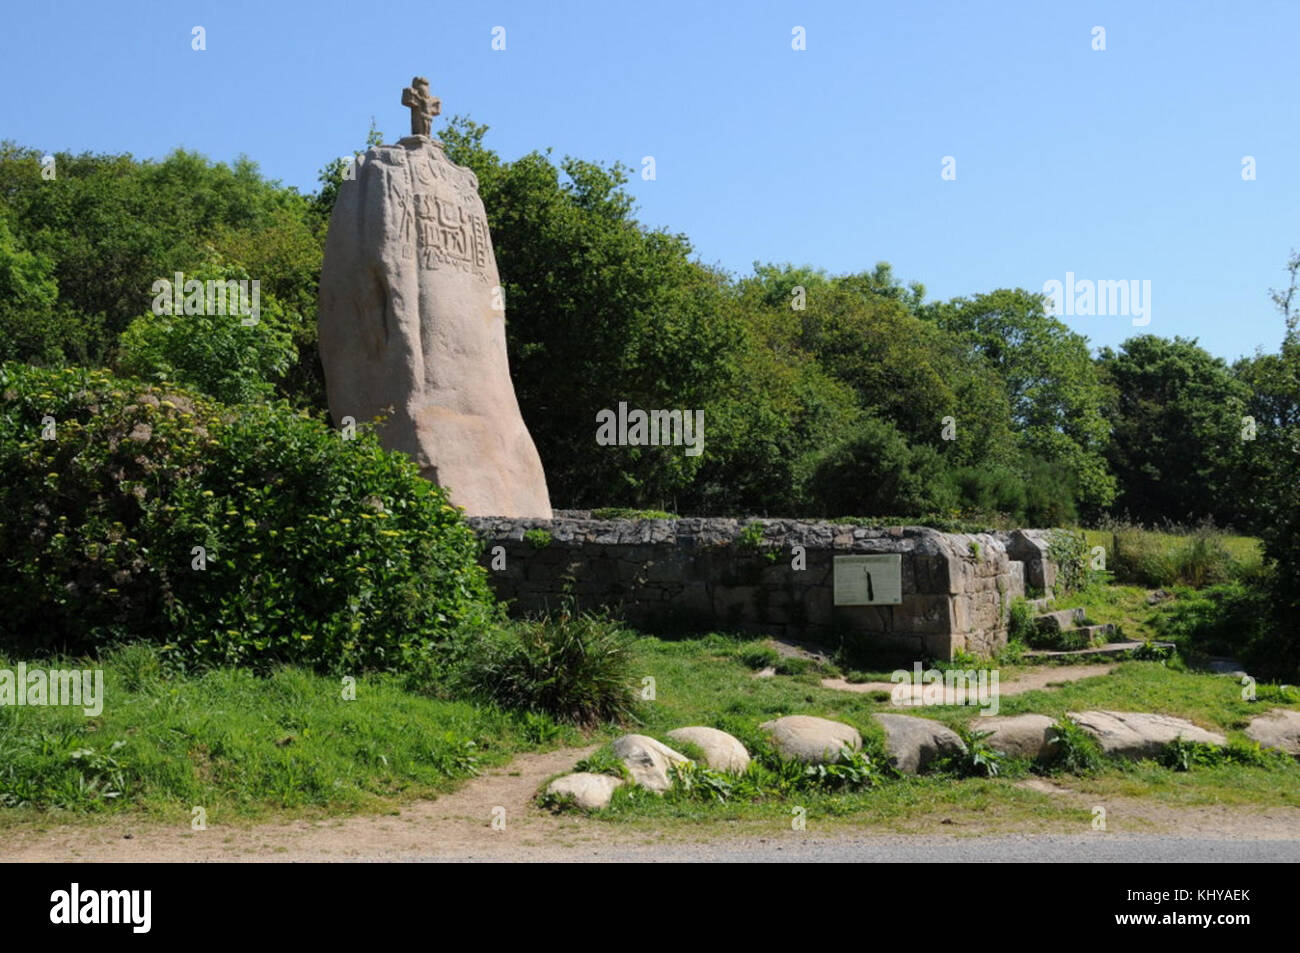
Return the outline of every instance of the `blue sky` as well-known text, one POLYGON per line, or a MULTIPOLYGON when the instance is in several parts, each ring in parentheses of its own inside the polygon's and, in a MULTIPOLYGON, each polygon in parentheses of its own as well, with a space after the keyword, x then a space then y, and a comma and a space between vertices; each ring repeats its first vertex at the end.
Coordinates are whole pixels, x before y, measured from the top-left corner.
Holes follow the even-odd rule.
POLYGON ((310 192, 320 166, 362 144, 372 115, 389 142, 408 131, 399 92, 416 73, 428 76, 446 115, 465 114, 491 127, 487 143, 508 159, 536 148, 630 165, 642 221, 688 234, 702 260, 741 273, 757 260, 813 264, 839 274, 889 260, 901 278, 922 281, 933 299, 1066 278, 1151 281, 1151 323, 1138 329, 1124 316, 1066 317, 1096 345, 1114 345, 1138 331, 1193 337, 1228 359, 1279 343, 1282 323, 1266 297, 1300 238, 1300 136, 1296 106, 1300 2, 954 3, 537 3, 147 2, 9 3, 0 37, 0 136, 44 150, 119 152, 158 158, 180 145, 224 162, 246 153, 270 176, 310 192), (195 24, 206 28, 206 51, 190 49, 195 24), (1257 179, 1242 181, 1242 157, 1255 157, 1257 179), (806 51, 791 50, 793 27, 806 30, 806 51), (955 157, 956 180, 940 178, 944 156, 955 157), (654 182, 638 175, 647 154, 656 160, 654 182), (1092 49, 1094 26, 1106 28, 1106 50, 1092 49), (496 26, 505 27, 505 51, 491 49, 496 26))

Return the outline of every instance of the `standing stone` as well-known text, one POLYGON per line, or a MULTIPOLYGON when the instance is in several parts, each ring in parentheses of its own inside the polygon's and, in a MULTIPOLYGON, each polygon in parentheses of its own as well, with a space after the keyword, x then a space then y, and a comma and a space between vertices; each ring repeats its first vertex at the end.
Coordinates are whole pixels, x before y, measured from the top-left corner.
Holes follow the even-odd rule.
MULTIPOLYGON (((349 416, 359 423, 384 414, 378 432, 384 447, 406 453, 419 465, 422 475, 447 489, 452 500, 470 515, 551 518, 552 512, 540 457, 522 419, 508 368, 503 293, 475 174, 447 159, 441 143, 424 135, 411 135, 395 145, 375 146, 357 160, 355 175, 343 181, 331 218, 320 281, 319 342, 330 411, 336 423, 349 416)), ((413 128, 424 128, 441 103, 429 96, 427 84, 415 83, 403 100, 412 108, 413 128)))

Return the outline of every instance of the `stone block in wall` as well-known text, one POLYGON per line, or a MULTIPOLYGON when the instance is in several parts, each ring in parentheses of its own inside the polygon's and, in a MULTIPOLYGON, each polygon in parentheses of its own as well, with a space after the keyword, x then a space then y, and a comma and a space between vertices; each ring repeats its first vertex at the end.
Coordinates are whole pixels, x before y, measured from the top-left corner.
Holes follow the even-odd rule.
POLYGON ((762 620, 757 610, 756 597, 759 591, 756 587, 715 587, 713 591, 713 612, 721 624, 734 625, 744 622, 761 623, 762 620))
POLYGON ((790 616, 793 622, 811 626, 822 626, 828 629, 833 625, 834 617, 833 594, 830 586, 813 586, 805 589, 793 597, 790 604, 790 616))
POLYGON ((951 632, 934 632, 926 633, 920 637, 921 644, 918 650, 918 656, 923 655, 929 658, 948 660, 952 658, 955 652, 966 648, 966 642, 963 634, 951 632))
POLYGON ((884 635, 893 632, 892 606, 839 606, 834 609, 834 622, 836 627, 845 630, 884 635))
POLYGON ((1006 588, 1004 592, 1006 607, 1010 605, 1013 600, 1024 597, 1026 593, 1025 586, 1025 567, 1023 562, 1013 560, 1009 562, 1006 588))
POLYGON ((895 632, 922 633, 950 630, 953 626, 951 597, 945 594, 931 595, 920 595, 904 596, 901 605, 892 606, 892 627, 895 632))
POLYGON ((1005 545, 1010 559, 1024 563, 1024 581, 1026 589, 1050 594, 1054 586, 1058 567, 1049 557, 1049 530, 1025 530, 1021 529, 1006 534, 1005 545))

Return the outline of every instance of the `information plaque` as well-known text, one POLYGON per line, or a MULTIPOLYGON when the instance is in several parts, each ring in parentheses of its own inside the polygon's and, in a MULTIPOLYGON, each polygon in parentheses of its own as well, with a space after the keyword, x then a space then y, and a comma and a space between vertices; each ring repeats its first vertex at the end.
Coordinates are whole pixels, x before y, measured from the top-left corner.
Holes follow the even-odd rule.
POLYGON ((876 605, 896 605, 902 603, 901 558, 900 554, 882 554, 878 555, 857 555, 835 556, 833 560, 833 603, 837 606, 876 605))

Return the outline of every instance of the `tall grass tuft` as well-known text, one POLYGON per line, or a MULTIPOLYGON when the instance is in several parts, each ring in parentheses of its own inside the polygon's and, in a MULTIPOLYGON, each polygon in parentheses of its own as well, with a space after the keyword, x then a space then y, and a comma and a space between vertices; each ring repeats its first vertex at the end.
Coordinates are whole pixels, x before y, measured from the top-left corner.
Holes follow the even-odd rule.
POLYGON ((601 615, 566 611, 549 618, 513 622, 489 634, 469 649, 455 679, 472 694, 507 708, 548 714, 557 720, 583 726, 632 720, 635 714, 635 698, 629 652, 631 637, 619 625, 601 615))

